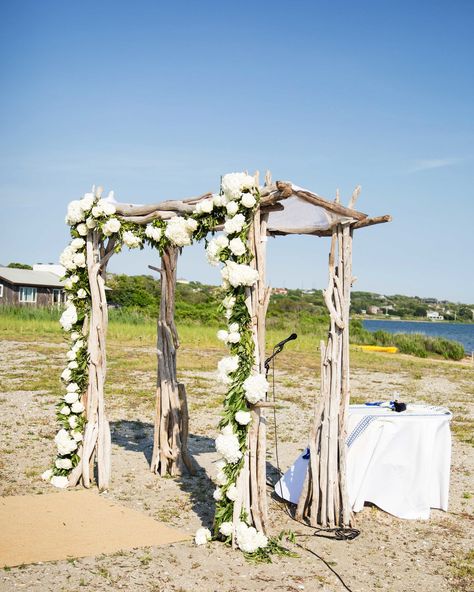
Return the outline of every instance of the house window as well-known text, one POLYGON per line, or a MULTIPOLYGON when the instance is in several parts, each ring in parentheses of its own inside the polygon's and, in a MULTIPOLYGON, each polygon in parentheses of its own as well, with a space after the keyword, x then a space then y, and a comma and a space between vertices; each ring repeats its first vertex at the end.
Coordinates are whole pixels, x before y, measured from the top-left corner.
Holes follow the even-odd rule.
POLYGON ((55 304, 59 305, 61 302, 61 290, 59 289, 53 289, 52 296, 52 300, 53 304, 55 304))
POLYGON ((20 286, 19 297, 19 301, 22 302, 32 303, 36 303, 37 299, 37 288, 35 287, 20 286))
POLYGON ((3 284, 0 284, 0 297, 3 297, 3 291, 4 287, 3 284))

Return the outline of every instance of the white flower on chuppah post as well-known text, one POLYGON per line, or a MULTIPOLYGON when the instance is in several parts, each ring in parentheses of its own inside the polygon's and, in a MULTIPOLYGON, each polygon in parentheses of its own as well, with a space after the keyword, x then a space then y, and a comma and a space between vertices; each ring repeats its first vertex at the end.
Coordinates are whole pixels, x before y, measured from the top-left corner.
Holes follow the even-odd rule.
POLYGON ((226 204, 226 209, 227 213, 229 216, 233 216, 236 214, 237 214, 239 207, 238 203, 235 201, 231 201, 226 204))
POLYGON ((239 365, 239 360, 238 356, 228 356, 221 359, 218 363, 218 374, 219 378, 222 382, 226 384, 230 384, 231 382, 229 375, 237 370, 239 365))
POLYGON ((64 405, 59 411, 60 414, 63 415, 67 416, 68 415, 71 413, 71 410, 69 406, 68 405, 64 405))
POLYGON ((85 289, 81 288, 77 291, 77 297, 81 299, 83 299, 87 297, 87 293, 85 289))
POLYGON ((220 525, 219 530, 220 534, 221 534, 226 537, 231 536, 233 533, 233 523, 231 522, 224 522, 220 525))
POLYGON ((182 217, 178 216, 174 216, 167 221, 166 226, 165 235, 174 245, 179 246, 183 246, 191 244, 192 236, 192 230, 187 223, 186 219, 182 217))
POLYGON ((207 542, 211 540, 212 536, 210 530, 206 528, 200 528, 196 531, 195 536, 195 544, 199 546, 207 544, 207 542))
POLYGON ((94 204, 95 200, 95 198, 94 194, 89 192, 90 193, 85 193, 83 197, 80 201, 80 206, 84 213, 90 210, 94 204))
POLYGON ((82 236, 86 236, 89 230, 86 224, 82 223, 76 227, 77 232, 82 236))
POLYGON ((85 246, 85 240, 81 238, 75 238, 71 241, 70 246, 72 250, 76 251, 80 249, 85 246))
POLYGON ((250 376, 244 381, 243 386, 246 398, 252 405, 263 399, 268 391, 269 387, 269 383, 268 382, 263 374, 257 374, 250 376))
POLYGON ((229 243, 229 247, 232 253, 236 256, 240 256, 246 253, 247 249, 240 237, 239 237, 232 239, 229 243))
POLYGON ((79 401, 75 401, 71 406, 71 411, 74 413, 78 414, 82 413, 85 409, 84 405, 79 401))
POLYGON ((229 424, 222 429, 220 434, 216 439, 215 443, 217 452, 229 463, 236 463, 242 456, 242 454, 238 438, 236 434, 234 434, 232 426, 229 424))
POLYGON ((77 444, 75 440, 69 436, 69 433, 65 429, 61 429, 56 435, 54 439, 57 446, 58 451, 60 455, 67 455, 77 449, 77 444))
POLYGON ((222 499, 223 495, 222 491, 219 486, 214 490, 213 495, 213 497, 215 501, 219 501, 222 499))
POLYGON ((68 384, 66 388, 67 392, 75 392, 79 391, 79 387, 77 383, 73 382, 69 384, 68 384))
POLYGON ((230 199, 235 199, 239 197, 243 189, 252 189, 255 185, 255 178, 245 173, 229 173, 223 176, 221 185, 224 192, 230 199))
POLYGON ((215 478, 215 481, 217 485, 222 486, 226 484, 227 482, 227 478, 226 474, 222 471, 218 471, 215 478))
POLYGON ((229 234, 233 234, 241 232, 241 231, 244 226, 246 222, 245 216, 239 213, 232 217, 227 219, 224 225, 224 232, 229 235, 229 234))
POLYGON ((76 224, 80 222, 84 219, 84 212, 82 208, 80 200, 75 200, 70 202, 68 206, 66 218, 66 223, 71 226, 76 224))
POLYGON ((86 226, 88 229, 92 229, 96 228, 97 224, 96 220, 94 218, 90 217, 86 219, 86 226))
POLYGON ((241 199, 241 203, 244 207, 248 208, 252 208, 256 205, 256 200, 255 196, 251 193, 243 193, 241 199))
POLYGON ((159 241, 162 235, 162 229, 153 225, 154 224, 148 224, 145 229, 145 234, 148 238, 157 242, 159 241))
POLYGON ((237 498, 238 493, 235 484, 231 484, 226 493, 226 497, 230 500, 234 502, 237 498))
POLYGON ((228 281, 231 286, 236 287, 243 285, 244 286, 251 286, 256 283, 259 277, 259 274, 257 270, 245 264, 241 264, 228 260, 221 272, 223 279, 228 281))
POLYGON ((213 202, 216 207, 222 207, 226 205, 228 201, 228 199, 225 195, 221 194, 215 194, 217 195, 213 195, 213 202))
POLYGON ((254 553, 260 548, 265 548, 268 544, 268 539, 262 532, 258 531, 253 527, 249 527, 245 522, 239 522, 235 531, 237 544, 242 551, 249 553, 254 553))
POLYGON ((78 401, 79 396, 78 392, 67 392, 65 396, 64 397, 64 401, 68 404, 70 405, 78 401))
POLYGON ((67 488, 67 487, 69 483, 68 478, 65 476, 54 476, 50 479, 50 483, 54 486, 58 488, 67 488))
POLYGON ((72 463, 71 459, 67 458, 61 458, 56 460, 55 464, 56 468, 61 469, 65 469, 67 470, 72 468, 72 463))
POLYGON ((244 426, 249 424, 251 420, 251 413, 247 411, 239 410, 241 411, 236 412, 234 418, 235 416, 235 421, 239 424, 244 426))
POLYGON ((41 474, 41 478, 46 481, 49 481, 53 475, 53 473, 51 469, 48 469, 41 474))
POLYGON ((68 367, 64 369, 61 375, 61 379, 66 382, 68 382, 71 378, 72 374, 71 373, 71 369, 68 367))
POLYGON ((83 434, 80 432, 75 431, 71 433, 73 438, 76 442, 81 442, 83 439, 83 434))
POLYGON ((60 320, 61 325, 65 331, 71 331, 72 327, 77 321, 77 311, 75 306, 71 302, 62 314, 60 320))
POLYGON ((121 226, 121 222, 116 218, 109 218, 104 224, 102 228, 102 231, 104 235, 108 237, 115 233, 116 233, 120 230, 121 226))

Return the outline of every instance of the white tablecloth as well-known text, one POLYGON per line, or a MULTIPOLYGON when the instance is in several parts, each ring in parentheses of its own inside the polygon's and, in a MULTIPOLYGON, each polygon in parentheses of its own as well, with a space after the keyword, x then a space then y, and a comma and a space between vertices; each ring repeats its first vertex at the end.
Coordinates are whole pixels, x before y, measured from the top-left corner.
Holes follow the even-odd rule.
MULTIPOLYGON (((361 405, 351 405, 349 411, 348 423, 347 482, 350 504, 355 512, 362 511, 365 502, 371 502, 397 517, 409 519, 429 519, 430 508, 438 508, 446 511, 448 507, 451 442, 450 422, 452 415, 446 408, 418 405, 408 405, 407 411, 397 413, 386 408, 361 405)), ((280 497, 297 504, 304 480, 309 457, 306 451, 300 456, 275 486, 276 492, 280 497)))

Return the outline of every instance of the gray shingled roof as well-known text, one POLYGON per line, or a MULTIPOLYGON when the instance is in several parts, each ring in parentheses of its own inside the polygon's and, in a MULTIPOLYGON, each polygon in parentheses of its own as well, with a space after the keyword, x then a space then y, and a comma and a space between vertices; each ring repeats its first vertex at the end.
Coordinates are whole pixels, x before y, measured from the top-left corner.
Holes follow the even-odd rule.
POLYGON ((0 280, 3 279, 12 284, 28 286, 43 286, 56 288, 60 288, 64 286, 64 282, 61 281, 58 276, 50 272, 11 268, 4 267, 0 267, 0 280))

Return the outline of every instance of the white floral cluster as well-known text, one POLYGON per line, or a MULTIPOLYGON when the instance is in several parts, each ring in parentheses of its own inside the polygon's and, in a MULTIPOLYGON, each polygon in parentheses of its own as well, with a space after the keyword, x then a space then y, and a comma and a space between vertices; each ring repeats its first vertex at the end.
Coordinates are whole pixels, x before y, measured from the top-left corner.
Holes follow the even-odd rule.
POLYGON ((222 428, 221 433, 217 437, 215 443, 217 452, 220 454, 227 463, 237 463, 242 457, 242 453, 240 449, 240 444, 237 436, 234 432, 231 423, 222 428))
POLYGON ((269 387, 269 383, 268 382, 263 374, 255 374, 250 376, 244 381, 243 386, 246 398, 251 404, 255 404, 263 399, 268 391, 269 387))
POLYGON ((268 544, 268 540, 264 533, 255 529, 254 527, 248 525, 244 522, 239 522, 235 529, 236 541, 239 548, 246 553, 255 553, 258 549, 265 548, 268 544))

